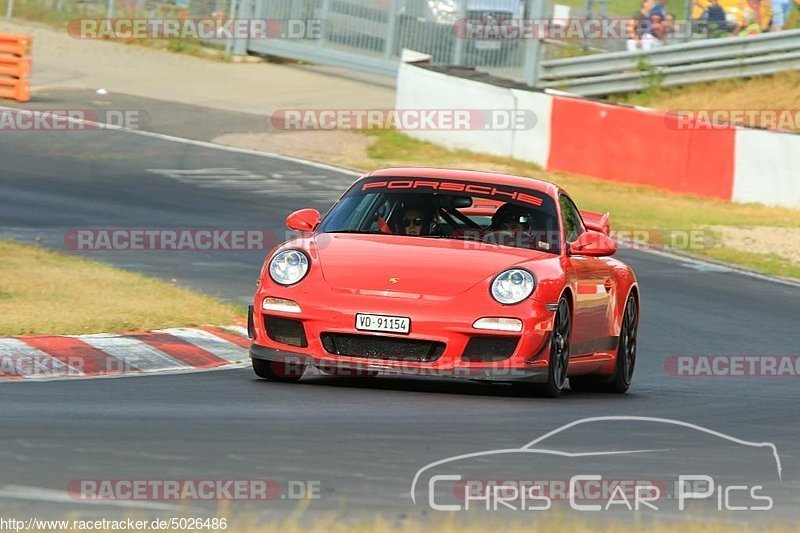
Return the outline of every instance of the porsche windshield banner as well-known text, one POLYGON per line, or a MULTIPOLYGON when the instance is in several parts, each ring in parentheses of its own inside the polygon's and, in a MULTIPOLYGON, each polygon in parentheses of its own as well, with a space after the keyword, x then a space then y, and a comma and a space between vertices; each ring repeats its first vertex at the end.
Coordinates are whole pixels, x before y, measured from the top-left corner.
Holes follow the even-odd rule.
POLYGON ((467 195, 506 202, 510 201, 537 207, 542 207, 547 196, 532 190, 525 190, 505 186, 485 185, 480 183, 424 178, 402 178, 400 179, 381 179, 365 180, 359 183, 360 187, 360 192, 381 191, 429 193, 434 192, 450 193, 462 195, 467 195))

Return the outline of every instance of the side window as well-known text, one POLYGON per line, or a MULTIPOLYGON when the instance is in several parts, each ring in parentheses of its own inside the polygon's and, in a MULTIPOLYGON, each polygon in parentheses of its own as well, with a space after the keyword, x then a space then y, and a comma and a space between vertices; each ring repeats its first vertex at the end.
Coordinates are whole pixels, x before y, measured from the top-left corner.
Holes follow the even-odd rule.
POLYGON ((559 199, 562 215, 562 219, 565 235, 567 242, 573 242, 585 231, 578 211, 574 203, 565 195, 560 195, 559 199))

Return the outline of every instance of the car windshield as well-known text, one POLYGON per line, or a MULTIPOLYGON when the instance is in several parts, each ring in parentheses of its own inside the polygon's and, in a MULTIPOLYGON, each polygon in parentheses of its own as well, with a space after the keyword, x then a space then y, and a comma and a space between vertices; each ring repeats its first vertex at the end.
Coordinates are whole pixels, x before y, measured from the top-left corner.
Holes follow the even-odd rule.
POLYGON ((373 178, 357 182, 329 212, 317 231, 321 233, 355 233, 393 235, 423 238, 443 238, 482 242, 495 245, 538 250, 558 254, 560 235, 557 213, 554 200, 546 194, 535 190, 496 185, 424 178, 373 178))

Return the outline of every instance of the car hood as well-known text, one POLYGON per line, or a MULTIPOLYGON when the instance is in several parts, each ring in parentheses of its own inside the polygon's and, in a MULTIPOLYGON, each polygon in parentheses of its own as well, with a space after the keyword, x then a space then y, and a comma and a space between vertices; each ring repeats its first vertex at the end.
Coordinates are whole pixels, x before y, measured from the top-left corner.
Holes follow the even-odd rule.
POLYGON ((462 293, 485 279, 521 262, 549 255, 540 252, 459 240, 377 235, 333 234, 321 234, 314 238, 323 277, 332 288, 368 291, 375 291, 447 297, 462 293))

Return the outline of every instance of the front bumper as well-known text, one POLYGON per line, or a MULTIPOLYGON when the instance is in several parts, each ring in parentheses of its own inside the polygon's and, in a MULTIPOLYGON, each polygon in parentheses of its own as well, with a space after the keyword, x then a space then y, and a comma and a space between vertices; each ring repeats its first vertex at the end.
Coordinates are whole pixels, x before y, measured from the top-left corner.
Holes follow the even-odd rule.
POLYGON ((305 354, 257 345, 252 343, 249 352, 250 358, 278 362, 294 367, 313 366, 329 373, 336 373, 342 375, 357 375, 372 371, 399 375, 446 378, 455 378, 486 381, 523 381, 535 383, 544 383, 547 379, 547 364, 520 368, 486 368, 478 366, 456 366, 450 369, 419 366, 409 366, 401 364, 386 364, 380 360, 349 358, 338 358, 332 359, 325 357, 320 358, 305 354))
POLYGON ((515 306, 504 306, 483 300, 470 301, 476 296, 463 295, 455 298, 415 298, 383 294, 366 294, 362 291, 316 291, 312 297, 295 291, 291 294, 273 290, 260 291, 255 300, 252 323, 254 341, 249 351, 252 358, 293 364, 314 366, 326 371, 378 371, 383 373, 483 380, 544 382, 547 378, 549 347, 554 312, 543 303, 530 299, 515 306), (374 340, 377 347, 383 342, 406 341, 428 342, 443 347, 431 360, 382 355, 379 348, 364 355, 344 355, 332 352, 330 342, 323 342, 324 337, 333 335, 356 336, 367 342, 374 340), (411 332, 406 335, 359 331, 355 327, 355 313, 370 313, 411 317, 411 332), (513 351, 497 359, 468 356, 470 341, 477 338, 490 341, 494 339, 517 340, 513 351), (293 344, 275 341, 274 331, 270 336, 265 325, 273 319, 294 321, 302 325, 302 340, 293 344), (481 317, 517 318, 523 322, 522 333, 474 329, 473 324, 481 317), (261 303, 266 296, 290 299, 300 304, 301 313, 288 313, 261 310, 261 303))

